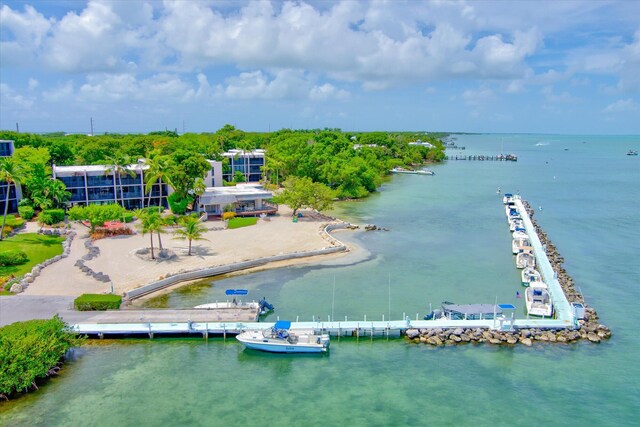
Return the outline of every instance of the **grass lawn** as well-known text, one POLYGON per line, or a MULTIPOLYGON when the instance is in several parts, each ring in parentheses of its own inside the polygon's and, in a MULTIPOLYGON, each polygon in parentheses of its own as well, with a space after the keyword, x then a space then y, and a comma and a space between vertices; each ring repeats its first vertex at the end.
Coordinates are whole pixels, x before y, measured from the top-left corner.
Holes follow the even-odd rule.
POLYGON ((35 233, 26 233, 24 234, 18 234, 0 241, 0 252, 13 249, 18 249, 23 251, 27 254, 28 261, 23 264, 15 266, 4 266, 0 267, 0 276, 9 276, 13 274, 17 277, 26 274, 37 264, 62 253, 62 243, 66 237, 52 236, 47 236, 35 233))
POLYGON ((237 217, 229 220, 228 225, 228 229, 234 229, 247 226, 254 225, 257 223, 258 218, 256 217, 237 217))

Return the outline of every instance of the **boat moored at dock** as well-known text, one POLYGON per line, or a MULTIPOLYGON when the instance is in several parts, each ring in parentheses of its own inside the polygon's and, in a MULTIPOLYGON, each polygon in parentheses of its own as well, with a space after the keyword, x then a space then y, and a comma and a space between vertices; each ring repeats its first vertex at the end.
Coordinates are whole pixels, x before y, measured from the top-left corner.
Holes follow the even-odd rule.
POLYGON ((521 275, 522 280, 521 282, 522 286, 529 287, 527 286, 535 285, 538 283, 542 283, 542 277, 540 273, 536 269, 532 267, 527 267, 522 270, 521 275))
POLYGON ((531 244, 528 238, 529 237, 514 237, 513 241, 512 242, 512 250, 513 254, 517 254, 522 251, 529 250, 531 250, 531 244))
POLYGON ((435 172, 432 171, 427 169, 413 170, 406 169, 399 167, 397 167, 390 170, 391 173, 400 174, 408 174, 429 175, 435 175, 435 172))
POLYGON ((248 330, 243 332, 236 336, 236 339, 250 349, 275 353, 320 353, 325 352, 329 349, 330 339, 329 334, 315 334, 313 330, 290 330, 291 322, 287 321, 277 321, 273 327, 269 329, 255 330, 248 330))
POLYGON ((536 267, 536 260, 534 254, 529 250, 523 250, 516 255, 516 268, 523 269, 527 267, 536 267))
POLYGON ((538 282, 533 286, 528 287, 525 291, 525 302, 527 313, 532 316, 551 317, 553 313, 553 306, 549 292, 545 283, 538 282))

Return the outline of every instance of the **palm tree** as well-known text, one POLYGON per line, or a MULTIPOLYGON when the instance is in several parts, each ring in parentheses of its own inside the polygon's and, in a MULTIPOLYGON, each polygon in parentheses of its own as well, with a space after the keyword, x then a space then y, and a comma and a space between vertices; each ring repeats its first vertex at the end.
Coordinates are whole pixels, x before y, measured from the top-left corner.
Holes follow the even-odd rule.
POLYGON ((140 224, 138 226, 143 235, 147 233, 150 233, 151 258, 155 259, 153 244, 153 219, 151 213, 143 209, 139 209, 135 211, 136 217, 140 220, 140 224))
POLYGON ((182 224, 183 228, 176 230, 174 239, 188 240, 188 255, 191 256, 192 240, 208 240, 204 238, 203 239, 202 234, 207 231, 207 228, 201 224, 198 218, 190 217, 191 216, 182 218, 182 224))
MULTIPOLYGON (((120 190, 121 205, 124 209, 124 201, 122 181, 122 175, 125 174, 134 178, 136 175, 134 171, 128 168, 131 162, 130 156, 118 153, 109 158, 110 164, 105 171, 105 176, 112 173, 118 177, 120 190)), ((117 195, 114 195, 116 202, 117 204, 117 195)), ((124 215, 123 211, 123 223, 125 222, 124 215)))
POLYGON ((170 179, 171 167, 170 157, 166 156, 162 156, 156 153, 150 153, 150 154, 146 162, 148 168, 145 172, 145 192, 149 194, 149 204, 150 206, 153 185, 160 181, 160 192, 159 213, 162 209, 162 199, 163 195, 162 193, 163 183, 167 184, 170 188, 175 189, 170 179))
POLYGON ((4 211, 2 225, 0 228, 0 240, 3 240, 4 236, 4 229, 8 212, 9 196, 12 183, 15 187, 19 180, 20 172, 19 172, 17 163, 10 157, 0 159, 0 180, 7 183, 4 211))
POLYGON ((161 216, 159 212, 150 212, 150 232, 156 232, 158 236, 159 244, 159 249, 163 251, 163 247, 161 239, 161 233, 165 231, 164 227, 166 224, 166 219, 161 216))
POLYGON ((66 190, 66 186, 63 182, 56 179, 51 179, 47 186, 47 191, 48 197, 52 200, 54 205, 59 208, 64 206, 65 202, 69 200, 71 196, 70 192, 66 190))

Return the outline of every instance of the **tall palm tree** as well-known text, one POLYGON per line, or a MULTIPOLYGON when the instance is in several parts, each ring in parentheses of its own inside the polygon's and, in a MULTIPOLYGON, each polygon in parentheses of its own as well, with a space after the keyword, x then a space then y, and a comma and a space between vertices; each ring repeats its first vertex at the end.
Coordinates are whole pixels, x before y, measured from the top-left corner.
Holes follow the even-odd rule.
POLYGON ((149 204, 150 206, 153 185, 158 182, 161 182, 160 189, 159 213, 162 209, 162 196, 163 198, 162 190, 163 186, 162 183, 167 184, 170 188, 174 189, 173 183, 172 183, 170 178, 171 168, 171 162, 169 156, 162 156, 156 153, 151 153, 146 161, 148 168, 145 172, 145 192, 149 194, 149 204))
MULTIPOLYGON (((107 166, 105 173, 107 175, 112 173, 117 176, 119 182, 121 205, 124 209, 124 201, 122 181, 122 175, 125 174, 134 178, 136 175, 134 171, 128 168, 131 163, 130 156, 121 154, 122 153, 116 153, 115 155, 109 158, 110 165, 107 166)), ((114 194, 114 197, 117 204, 117 195, 114 194)), ((124 211, 123 214, 123 222, 125 222, 124 217, 124 211)))
POLYGON ((155 259, 154 249, 153 244, 153 230, 152 232, 153 224, 153 218, 151 217, 151 213, 143 209, 139 209, 134 212, 136 216, 140 221, 138 227, 143 235, 150 232, 150 240, 151 258, 155 259))
POLYGON ((174 239, 188 240, 188 255, 191 256, 192 240, 208 240, 204 238, 203 239, 202 234, 208 230, 197 218, 191 217, 184 217, 181 222, 183 228, 179 229, 174 232, 175 236, 174 239))
POLYGON ((161 216, 159 212, 151 212, 150 215, 150 232, 154 232, 158 235, 159 245, 159 249, 163 251, 163 247, 161 239, 161 233, 165 231, 164 227, 166 224, 166 219, 161 216))
POLYGON ((4 211, 2 225, 0 228, 0 240, 3 240, 4 236, 4 229, 8 212, 9 196, 12 184, 15 187, 20 178, 20 172, 17 163, 10 157, 0 159, 0 181, 3 181, 7 183, 4 211))

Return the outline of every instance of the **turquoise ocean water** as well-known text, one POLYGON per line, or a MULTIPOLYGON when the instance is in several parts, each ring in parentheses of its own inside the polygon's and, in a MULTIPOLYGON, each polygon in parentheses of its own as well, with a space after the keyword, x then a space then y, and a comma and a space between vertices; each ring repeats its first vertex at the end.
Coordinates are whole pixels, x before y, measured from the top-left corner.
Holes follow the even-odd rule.
POLYGON ((341 233, 336 236, 363 248, 353 255, 312 267, 287 268, 216 280, 171 294, 160 302, 167 306, 186 307, 224 298, 224 289, 242 287, 274 303, 281 318, 325 316, 376 319, 421 315, 444 300, 465 303, 515 302, 522 317, 522 301, 514 296, 521 289, 511 253, 511 241, 497 189, 519 193, 538 209, 535 216, 566 259, 565 266, 603 322, 613 330, 613 339, 601 344, 550 344, 507 348, 478 345, 432 348, 399 340, 333 339, 330 354, 317 358, 247 352, 233 340, 171 339, 107 341, 81 349, 61 374, 37 392, 0 406, 0 425, 246 425, 264 422, 271 425, 426 425, 432 423, 470 425, 637 425, 640 415, 640 344, 637 309, 640 302, 640 158, 624 155, 628 149, 640 150, 640 136, 480 135, 459 135, 456 142, 467 149, 449 154, 497 154, 502 150, 519 155, 518 163, 453 161, 433 167, 436 176, 395 176, 368 200, 338 204, 334 214, 357 223, 372 223, 389 228, 389 232, 341 233))

